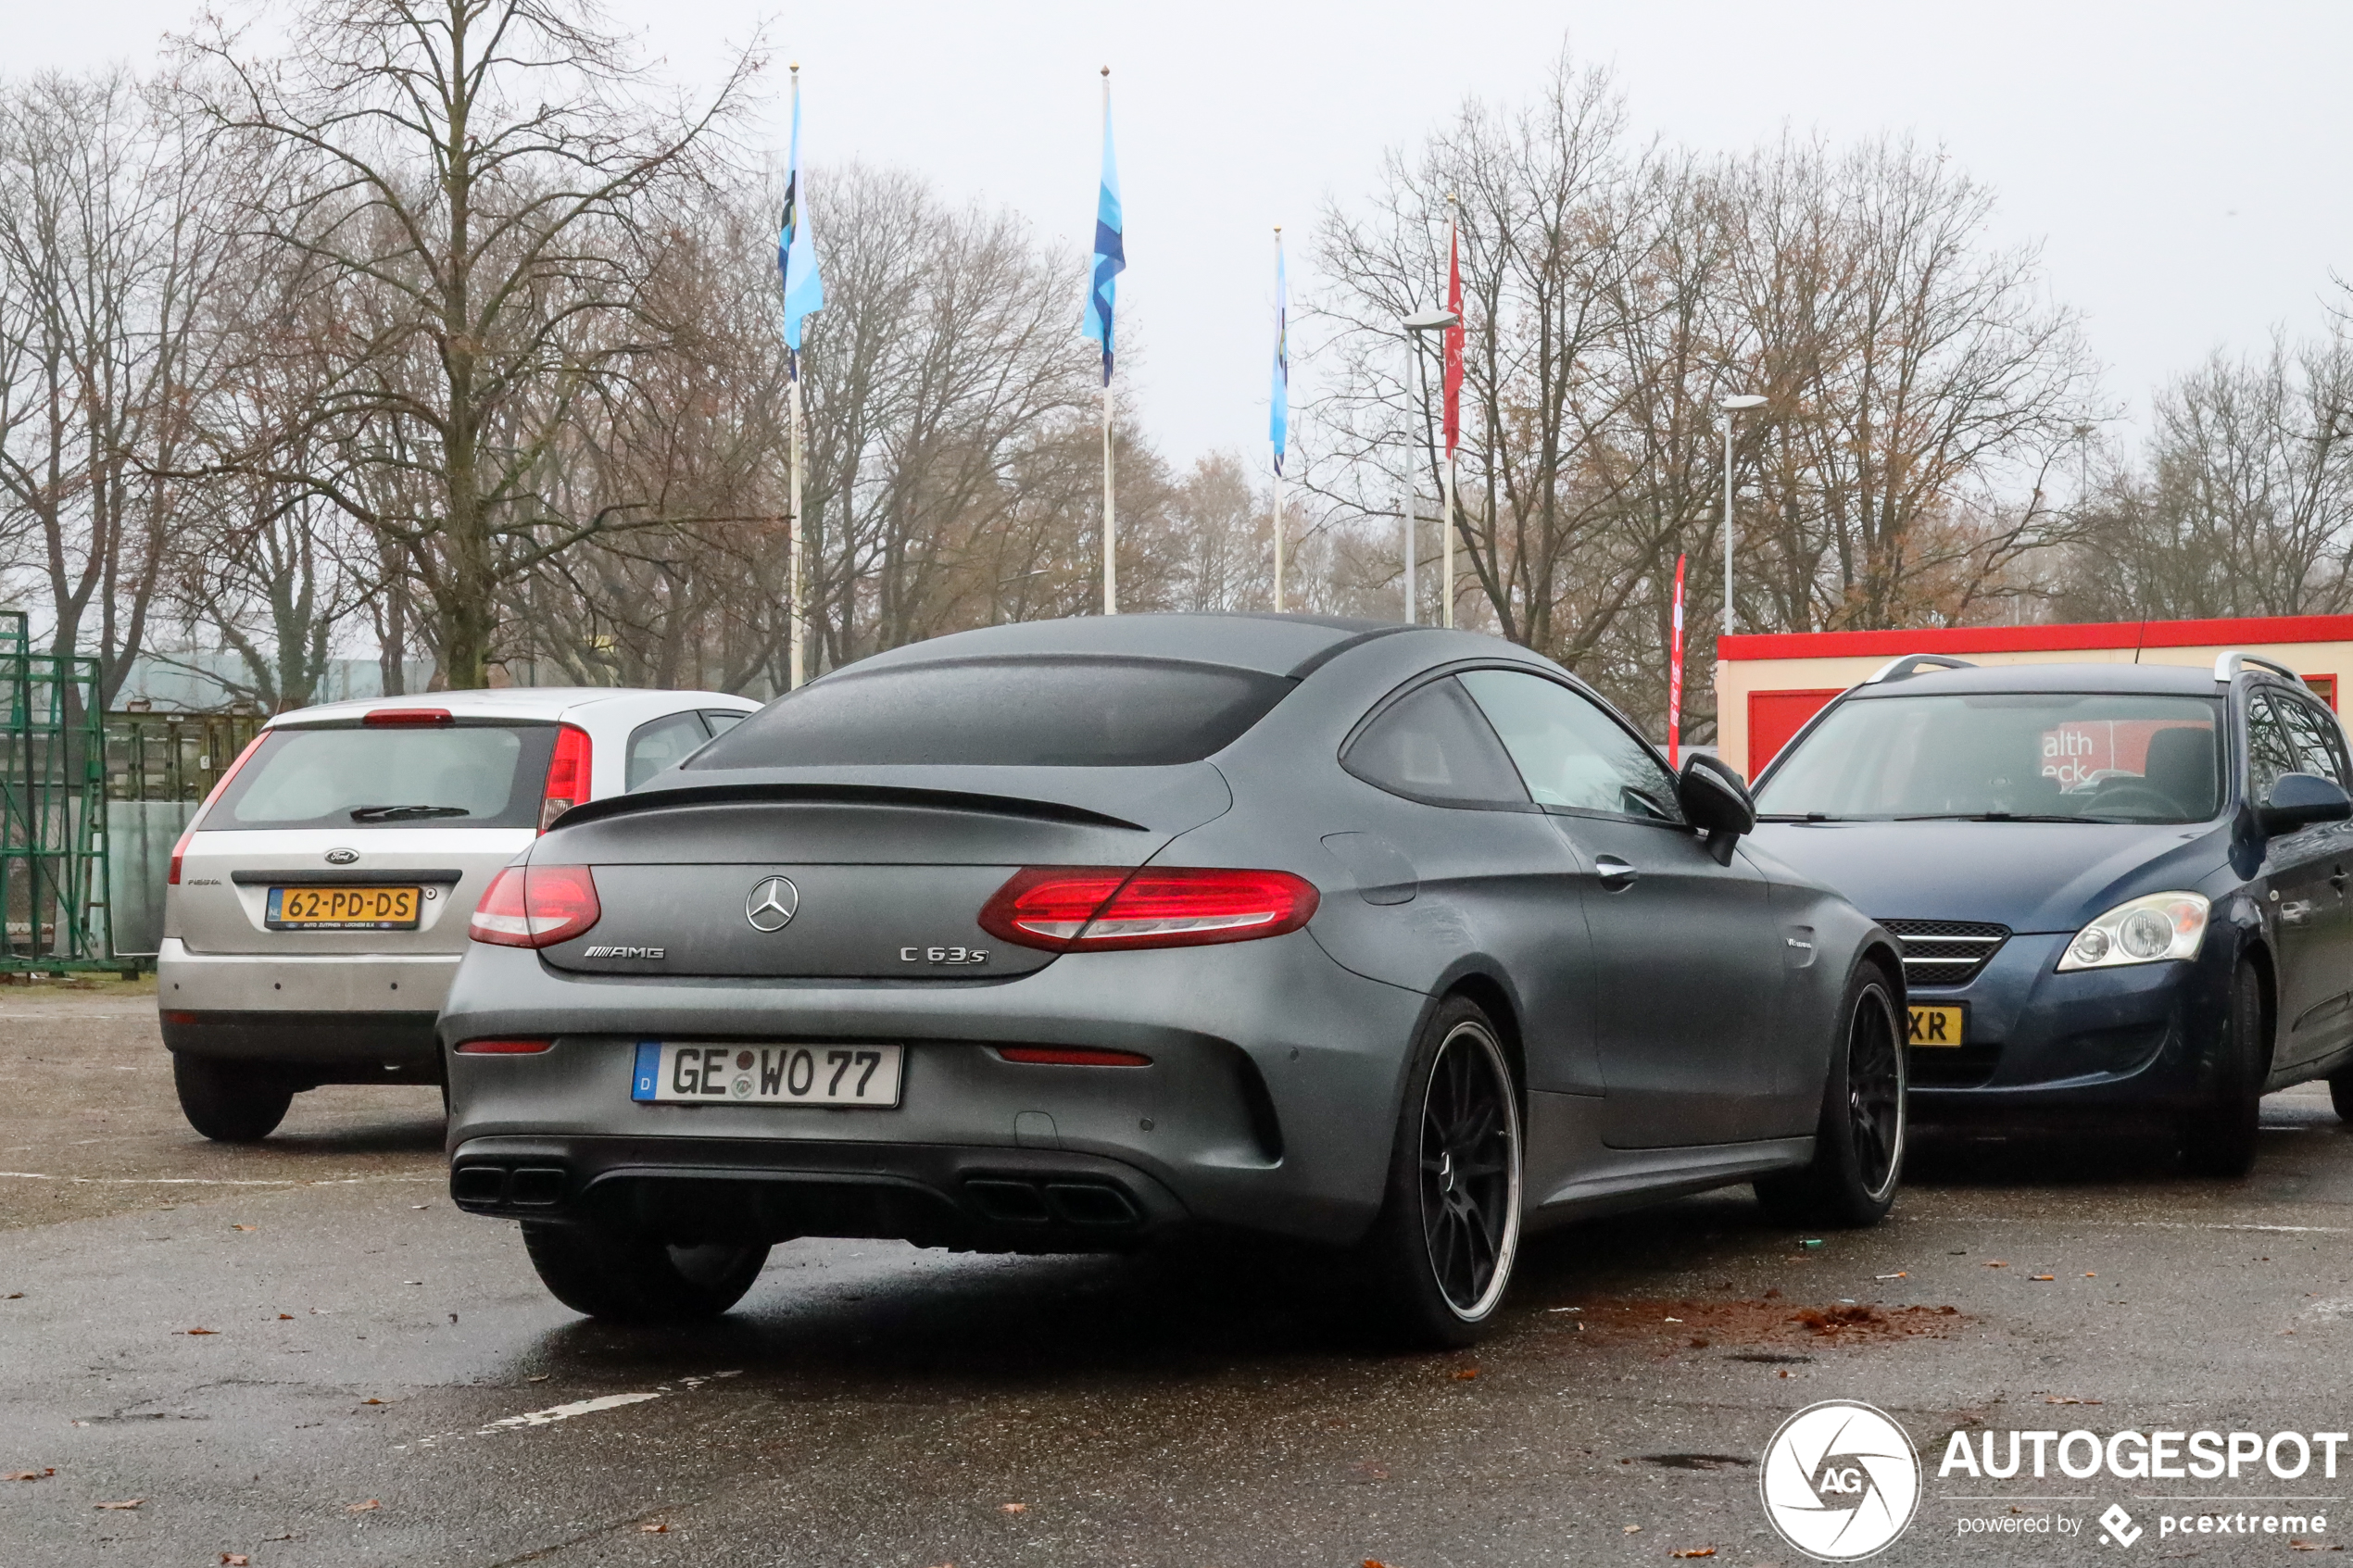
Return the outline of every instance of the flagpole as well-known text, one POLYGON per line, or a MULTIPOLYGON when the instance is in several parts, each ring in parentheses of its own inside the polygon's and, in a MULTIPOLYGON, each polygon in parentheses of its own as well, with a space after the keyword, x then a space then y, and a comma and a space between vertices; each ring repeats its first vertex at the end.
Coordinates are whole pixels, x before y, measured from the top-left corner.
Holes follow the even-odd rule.
MULTIPOLYGON (((1277 445, 1273 454, 1273 544, 1274 575, 1273 608, 1277 614, 1284 610, 1284 535, 1282 448, 1277 445)), ((1282 267, 1281 229, 1279 225, 1274 228, 1275 246, 1277 263, 1278 295, 1277 306, 1277 354, 1283 353, 1284 315, 1285 305, 1279 292, 1282 286, 1282 267)), ((1288 395, 1286 387, 1281 395, 1288 395)))
MULTIPOLYGON (((1453 629, 1454 622, 1455 579, 1454 574, 1454 531, 1456 480, 1455 438, 1447 441, 1446 463, 1443 477, 1443 557, 1442 578, 1444 592, 1442 624, 1445 629, 1453 629)), ((1450 271, 1459 232, 1458 212, 1450 221, 1450 271)), ((1455 195, 1449 193, 1450 210, 1458 207, 1455 195)), ((1459 322, 1448 329, 1449 336, 1462 330, 1459 322)), ((1453 387, 1448 391, 1458 396, 1453 387)), ((1449 373, 1455 368, 1447 366, 1449 373)))
MULTIPOLYGON (((1110 327, 1107 321, 1101 419, 1103 473, 1103 613, 1108 616, 1117 614, 1115 541, 1115 513, 1113 458, 1113 412, 1109 337, 1110 327)), ((1102 113, 1106 143, 1110 133, 1109 65, 1101 67, 1102 113)))
POLYGON ((790 556, 788 600, 789 611, 789 689, 798 689, 805 678, 805 618, 802 602, 802 453, 803 447, 801 391, 797 354, 788 350, 789 491, 788 548, 790 556))

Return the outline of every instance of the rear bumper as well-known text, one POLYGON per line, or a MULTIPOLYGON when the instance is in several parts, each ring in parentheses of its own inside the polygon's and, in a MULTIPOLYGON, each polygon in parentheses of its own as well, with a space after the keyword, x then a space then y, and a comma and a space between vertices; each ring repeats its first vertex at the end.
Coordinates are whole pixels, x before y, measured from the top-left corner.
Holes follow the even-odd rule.
MULTIPOLYGON (((447 1044, 476 1037, 548 1037, 553 1048, 535 1055, 448 1055, 452 1109, 448 1146, 459 1170, 513 1144, 545 1151, 566 1204, 610 1180, 645 1184, 732 1182, 730 1206, 754 1186, 897 1189, 934 1217, 916 1221, 896 1198, 851 1223, 856 1205, 828 1197, 821 1218, 797 1198, 761 1196, 771 1227, 803 1234, 899 1236, 958 1245, 1003 1245, 1002 1205, 1045 1210, 1057 1246, 1098 1236, 1105 1245, 1179 1219, 1320 1241, 1351 1242, 1371 1223, 1383 1193, 1404 1063, 1428 998, 1340 969, 1304 934, 1205 948, 1087 954, 1007 982, 877 985, 583 976, 552 971, 529 950, 477 946, 468 955, 440 1022, 447 1044), (635 1042, 661 1038, 900 1043, 907 1048, 901 1105, 892 1110, 632 1101, 635 1042), (1013 1044, 1111 1047, 1150 1056, 1150 1067, 1094 1067, 1010 1062, 991 1047, 1013 1044), (1116 1190, 1136 1213, 1134 1230, 1092 1232, 1072 1216, 1101 1198, 1049 1190, 1091 1183, 1116 1190), (1000 1179, 1035 1196, 973 1185, 1000 1179)), ((510 1213, 484 1179, 482 1212, 510 1213)))
POLYGON ((1187 1220, 1186 1210, 1162 1184, 1125 1162, 1069 1151, 802 1141, 786 1146, 700 1139, 579 1137, 575 1138, 478 1138, 463 1143, 454 1155, 450 1188, 457 1206, 472 1213, 554 1223, 591 1223, 652 1232, 679 1242, 745 1241, 776 1243, 805 1236, 893 1236, 927 1246, 994 1251, 1093 1251, 1135 1244, 1187 1220))
POLYGON ((168 1050, 193 1056, 283 1067, 289 1078, 313 1085, 330 1083, 439 1083, 443 1076, 433 1012, 200 1011, 168 1008, 160 1011, 160 1030, 168 1050))
POLYGON ((157 995, 160 1008, 204 1012, 380 1014, 434 1014, 443 1006, 462 955, 455 952, 392 956, 364 953, 278 956, 193 953, 181 938, 167 936, 157 955, 157 995))

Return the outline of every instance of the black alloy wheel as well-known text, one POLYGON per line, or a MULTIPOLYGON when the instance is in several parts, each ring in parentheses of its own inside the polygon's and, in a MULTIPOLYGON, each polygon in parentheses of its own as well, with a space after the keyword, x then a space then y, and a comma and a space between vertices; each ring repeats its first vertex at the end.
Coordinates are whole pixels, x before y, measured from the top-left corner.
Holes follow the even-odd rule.
POLYGON ((1370 1277, 1371 1295, 1394 1339, 1419 1348, 1470 1346, 1487 1331, 1507 1290, 1521 1233, 1523 1147, 1517 1085, 1499 1032, 1485 1011, 1465 997, 1447 997, 1423 1025, 1409 1062, 1382 1210, 1357 1252, 1370 1277))
POLYGON ((1775 1223, 1809 1227, 1860 1227, 1877 1223, 1891 1209, 1900 1180, 1906 1138, 1908 1078, 1894 981, 1877 961, 1860 963, 1850 980, 1828 1067, 1813 1160, 1805 1167, 1759 1179, 1754 1184, 1759 1200, 1775 1223))
POLYGON ((1433 1276, 1451 1309, 1469 1320, 1490 1312, 1507 1275, 1517 1241, 1520 1189, 1518 1118, 1507 1066, 1497 1042, 1480 1023, 1465 1021, 1441 1042, 1424 1097, 1420 1150, 1422 1223, 1433 1276))
POLYGON ((1850 1023, 1847 1046, 1847 1106, 1857 1176, 1865 1192, 1875 1198, 1889 1193, 1901 1162, 1905 1125, 1906 1073, 1894 1003, 1883 986, 1875 982, 1867 985, 1850 1023))

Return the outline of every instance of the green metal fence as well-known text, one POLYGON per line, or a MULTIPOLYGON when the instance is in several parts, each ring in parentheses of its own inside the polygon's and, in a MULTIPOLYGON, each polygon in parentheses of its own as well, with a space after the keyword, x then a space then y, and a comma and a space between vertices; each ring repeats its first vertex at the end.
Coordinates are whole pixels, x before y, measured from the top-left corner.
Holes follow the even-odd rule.
POLYGON ((19 610, 0 615, 0 971, 117 967, 111 929, 104 807, 105 740, 97 659, 32 651, 26 615, 19 610))
POLYGON ((116 955, 135 960, 157 952, 162 932, 164 890, 170 850, 216 782, 266 721, 262 713, 200 713, 116 711, 105 715, 105 813, 111 935, 116 955))

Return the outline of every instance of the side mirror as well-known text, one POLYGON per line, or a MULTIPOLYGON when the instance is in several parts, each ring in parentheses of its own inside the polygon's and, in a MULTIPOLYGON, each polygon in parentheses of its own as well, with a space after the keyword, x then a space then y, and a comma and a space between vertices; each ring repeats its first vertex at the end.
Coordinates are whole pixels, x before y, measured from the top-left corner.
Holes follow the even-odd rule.
POLYGON ((2268 799, 2256 809, 2257 823, 2268 837, 2293 833, 2313 823, 2353 819, 2353 797, 2336 784, 2309 772, 2284 773, 2273 783, 2268 799))
POLYGON ((1754 830, 1756 812, 1752 799, 1739 774, 1714 756, 1694 752, 1686 757, 1677 783, 1677 801, 1688 823, 1706 834, 1708 850, 1719 864, 1729 865, 1736 838, 1754 830))

